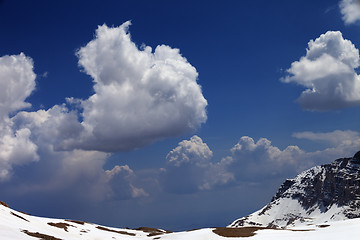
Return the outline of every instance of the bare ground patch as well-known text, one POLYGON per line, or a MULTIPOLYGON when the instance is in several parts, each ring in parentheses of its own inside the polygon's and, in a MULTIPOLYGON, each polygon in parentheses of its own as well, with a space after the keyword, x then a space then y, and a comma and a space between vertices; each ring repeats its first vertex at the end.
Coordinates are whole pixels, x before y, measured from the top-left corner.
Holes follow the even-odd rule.
POLYGON ((330 226, 331 225, 323 224, 321 225, 317 225, 317 227, 321 228, 325 228, 330 226))
POLYGON ((27 230, 22 230, 22 232, 32 237, 38 238, 42 240, 62 240, 64 239, 57 238, 53 236, 48 235, 37 232, 30 232, 27 230))
POLYGON ((99 226, 95 227, 100 230, 112 232, 120 234, 128 235, 132 236, 136 236, 136 234, 127 232, 125 231, 118 231, 114 230, 99 226))
POLYGON ((0 205, 2 205, 9 208, 8 204, 4 203, 6 202, 0 201, 0 205))
POLYGON ((87 223, 87 222, 75 220, 64 220, 66 221, 78 224, 83 225, 86 223, 87 223))
POLYGON ((296 232, 311 231, 315 231, 312 229, 299 230, 287 229, 278 228, 260 227, 249 227, 231 228, 221 227, 213 230, 214 233, 220 236, 227 237, 250 237, 255 235, 256 234, 255 232, 259 230, 263 230, 267 229, 274 230, 293 231, 296 232))
POLYGON ((62 222, 58 223, 54 223, 50 222, 48 223, 47 224, 54 227, 55 227, 64 229, 67 233, 68 231, 68 227, 76 227, 69 224, 65 223, 60 223, 62 222))
POLYGON ((214 233, 220 236, 225 237, 249 237, 254 236, 256 231, 263 229, 267 229, 269 228, 259 227, 250 227, 232 228, 221 227, 213 230, 214 233))
POLYGON ((10 212, 12 215, 28 222, 30 222, 28 220, 23 217, 12 212, 10 212))

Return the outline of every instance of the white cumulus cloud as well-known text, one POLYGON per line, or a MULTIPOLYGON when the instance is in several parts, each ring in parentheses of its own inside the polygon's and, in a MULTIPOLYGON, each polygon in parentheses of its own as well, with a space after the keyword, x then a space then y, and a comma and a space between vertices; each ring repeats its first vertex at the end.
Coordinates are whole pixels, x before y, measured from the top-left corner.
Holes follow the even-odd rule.
POLYGON ((342 18, 346 25, 347 24, 352 24, 359 21, 360 19, 360 1, 358 0, 344 0, 340 1, 339 5, 342 16, 342 18))
POLYGON ((166 191, 182 193, 194 192, 200 190, 207 190, 217 185, 221 185, 226 183, 232 179, 232 175, 225 171, 220 164, 210 162, 213 154, 207 144, 203 142, 201 138, 195 135, 188 140, 184 140, 179 143, 177 147, 170 151, 166 158, 167 160, 167 164, 162 173, 162 181, 166 191))
MULTIPOLYGON (((94 83, 92 95, 85 99, 66 98, 66 103, 55 105, 47 110, 25 111, 23 109, 32 105, 25 100, 34 92, 36 75, 33 70, 34 66, 32 59, 23 54, 0 57, 0 183, 3 192, 20 196, 36 197, 43 194, 54 199, 65 198, 71 201, 76 200, 85 202, 145 197, 149 195, 142 186, 144 179, 140 179, 129 166, 116 166, 110 170, 104 170, 105 162, 112 152, 132 150, 152 143, 157 140, 182 134, 196 130, 207 118, 206 108, 207 102, 202 93, 201 86, 197 83, 198 74, 195 68, 180 54, 180 50, 164 45, 157 46, 154 50, 148 46, 137 47, 132 41, 128 30, 130 21, 118 27, 99 26, 93 40, 77 51, 79 65, 86 74, 90 75, 94 83)), ((189 156, 188 160, 197 154, 201 155, 198 159, 211 158, 212 152, 199 145, 198 153, 189 156)))
POLYGON ((302 163, 298 161, 299 157, 304 153, 298 146, 289 146, 282 150, 277 147, 272 145, 271 141, 265 138, 261 138, 256 143, 253 138, 244 135, 235 146, 231 150, 231 155, 223 159, 222 160, 222 164, 226 165, 228 171, 233 172, 237 180, 262 180, 268 178, 282 176, 284 172, 291 173, 298 171, 301 167, 302 163))
POLYGON ((112 169, 106 171, 107 181, 111 187, 111 191, 108 197, 116 199, 125 199, 132 198, 145 197, 150 195, 143 190, 145 189, 135 187, 133 184, 134 178, 136 177, 134 171, 127 165, 121 166, 117 165, 112 169))
MULTIPOLYGON (((76 138, 85 130, 79 119, 79 112, 70 110, 65 104, 54 106, 47 110, 40 110, 33 112, 19 111, 23 108, 32 106, 24 101, 35 88, 35 80, 36 76, 33 70, 33 60, 22 53, 18 55, 0 57, 0 164, 0 181, 12 187, 11 191, 20 194, 37 194, 41 193, 64 194, 70 196, 95 200, 103 200, 109 198, 132 198, 146 195, 145 191, 136 187, 128 176, 114 173, 111 178, 103 168, 109 154, 100 151, 76 149, 64 150, 63 144, 66 140, 76 138), (19 174, 24 164, 29 171, 24 174, 19 174), (17 183, 9 183, 14 175, 17 183), (117 192, 121 183, 123 192, 117 192)), ((69 99, 70 104, 75 104, 77 100, 69 99)))
POLYGON ((128 30, 130 22, 126 22, 120 26, 110 28, 104 25, 98 27, 95 38, 77 52, 79 59, 79 64, 87 74, 91 76, 94 82, 94 94, 80 103, 83 109, 82 116, 84 130, 79 138, 69 139, 65 145, 69 148, 77 148, 97 150, 110 152, 128 150, 141 147, 160 139, 177 135, 194 130, 207 120, 206 110, 207 102, 202 93, 201 88, 197 81, 198 74, 195 68, 181 55, 179 50, 165 45, 158 45, 153 51, 151 47, 144 45, 139 49, 131 39, 128 30))
POLYGON ((20 129, 15 132, 6 127, 7 131, 4 131, 4 129, 0 129, 0 181, 6 180, 10 178, 12 174, 12 169, 14 165, 22 165, 31 162, 40 160, 37 152, 37 147, 29 138, 31 133, 29 129, 26 128, 20 129))
POLYGON ((26 99, 35 88, 35 81, 36 75, 33 71, 33 60, 22 53, 18 55, 4 56, 0 58, 0 181, 8 180, 12 173, 13 165, 20 165, 39 160, 39 156, 37 154, 37 146, 31 141, 30 137, 31 133, 30 129, 26 128, 12 129, 12 121, 9 117, 9 114, 26 107, 32 106, 29 103, 25 102, 26 99))
POLYGON ((166 158, 169 164, 173 165, 177 167, 187 163, 194 164, 198 165, 203 163, 207 164, 208 161, 212 158, 213 154, 209 148, 206 143, 203 142, 201 138, 195 135, 188 140, 184 140, 180 142, 176 148, 169 152, 166 158))
POLYGON ((36 112, 18 112, 11 120, 13 129, 31 129, 32 140, 36 147, 39 161, 35 164, 27 166, 31 169, 34 168, 32 172, 22 176, 16 177, 22 179, 22 183, 15 188, 23 194, 42 193, 64 194, 64 191, 72 195, 77 198, 84 199, 88 201, 99 201, 113 199, 125 199, 143 196, 146 196, 145 191, 137 187, 133 182, 134 175, 131 169, 127 166, 116 166, 111 170, 104 170, 105 163, 110 154, 98 151, 83 150, 79 149, 63 150, 60 146, 64 139, 75 137, 80 134, 83 129, 82 125, 78 122, 77 113, 69 110, 65 105, 57 105, 47 110, 39 110, 36 112))
POLYGON ((239 141, 231 150, 231 155, 222 159, 222 165, 225 165, 228 172, 233 173, 237 181, 263 181, 270 178, 295 176, 296 174, 313 166, 329 163, 337 158, 353 156, 356 152, 360 150, 360 132, 336 130, 337 131, 321 133, 307 132, 294 133, 293 137, 305 139, 312 141, 322 141, 327 142, 331 145, 324 149, 312 152, 304 150, 297 146, 288 146, 282 150, 272 144, 270 139, 262 138, 255 142, 253 138, 246 136, 241 137, 239 141))
POLYGON ((307 89, 302 93, 298 100, 303 109, 323 111, 360 105, 360 78, 355 69, 359 67, 359 51, 351 41, 344 39, 341 32, 337 31, 329 31, 318 38, 309 42, 306 54, 297 61, 293 62, 287 71, 289 75, 281 79, 285 83, 293 82, 303 86, 307 89))
POLYGON ((26 56, 22 52, 18 55, 4 56, 0 58, 0 118, 7 117, 8 114, 20 109, 31 106, 31 104, 25 102, 25 100, 31 93, 35 88, 35 81, 36 75, 33 71, 33 63, 32 59, 26 56))
POLYGON ((218 160, 213 161, 211 160, 213 153, 200 137, 194 136, 188 140, 181 141, 167 156, 167 162, 166 167, 162 169, 161 179, 161 183, 165 191, 182 194, 218 188, 230 187, 236 185, 259 184, 281 182, 285 178, 293 177, 302 171, 314 166, 329 163, 338 158, 345 157, 351 157, 355 153, 360 150, 360 133, 355 131, 349 131, 336 130, 332 132, 316 133, 310 131, 306 132, 294 133, 293 136, 311 141, 323 141, 331 144, 327 148, 312 152, 304 150, 295 145, 290 145, 282 149, 276 146, 268 138, 261 138, 257 141, 248 136, 242 136, 238 142, 230 150, 230 154, 218 160))

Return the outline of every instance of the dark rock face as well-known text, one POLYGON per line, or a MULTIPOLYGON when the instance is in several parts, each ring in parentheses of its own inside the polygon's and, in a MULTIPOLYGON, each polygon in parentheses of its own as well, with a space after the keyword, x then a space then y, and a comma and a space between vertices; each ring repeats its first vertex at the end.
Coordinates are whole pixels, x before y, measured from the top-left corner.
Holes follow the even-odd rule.
POLYGON ((360 162, 360 151, 359 151, 354 155, 353 160, 355 161, 360 162))
MULTIPOLYGON (((323 165, 316 169, 307 170, 309 174, 305 174, 301 179, 300 184, 294 184, 298 183, 295 179, 287 180, 283 183, 278 191, 273 198, 272 201, 284 197, 296 199, 299 201, 304 209, 309 209, 316 205, 319 206, 322 211, 327 211, 331 206, 335 204, 340 207, 344 206, 348 206, 355 210, 360 208, 360 152, 357 152, 353 158, 342 158, 336 160, 330 164, 323 165)), ((350 214, 346 216, 349 218, 360 217, 360 211, 356 214, 350 214)))

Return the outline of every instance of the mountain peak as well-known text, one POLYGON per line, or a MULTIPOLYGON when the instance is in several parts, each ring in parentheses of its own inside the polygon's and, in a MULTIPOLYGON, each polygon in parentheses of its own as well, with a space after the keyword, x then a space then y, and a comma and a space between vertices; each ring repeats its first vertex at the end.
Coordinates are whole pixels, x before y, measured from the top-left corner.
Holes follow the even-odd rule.
POLYGON ((360 160, 360 151, 358 151, 353 157, 353 159, 355 159, 360 160))
POLYGON ((357 218, 360 217, 360 150, 351 158, 341 158, 336 160, 329 164, 314 167, 299 174, 293 179, 288 179, 282 184, 277 192, 272 199, 271 202, 262 209, 246 217, 238 219, 231 224, 230 227, 250 226, 283 227, 324 222, 345 219, 357 218))

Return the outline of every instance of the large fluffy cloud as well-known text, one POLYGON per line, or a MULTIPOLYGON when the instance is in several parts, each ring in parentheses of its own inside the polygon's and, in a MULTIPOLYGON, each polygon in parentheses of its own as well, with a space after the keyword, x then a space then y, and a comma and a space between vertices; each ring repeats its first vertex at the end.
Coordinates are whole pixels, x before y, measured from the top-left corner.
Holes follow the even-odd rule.
POLYGON ((323 34, 318 38, 309 42, 306 55, 298 61, 293 62, 287 72, 290 74, 281 80, 286 83, 293 82, 308 88, 301 94, 298 100, 303 109, 310 110, 316 110, 323 111, 354 106, 360 104, 360 78, 354 70, 359 67, 359 52, 350 41, 343 38, 341 32, 337 31, 329 31, 325 34, 323 34))
POLYGON ((360 20, 360 1, 358 0, 341 0, 339 4, 340 10, 342 14, 342 19, 344 20, 345 24, 351 24, 356 22, 360 20))
POLYGON ((151 47, 143 45, 140 50, 131 39, 128 31, 129 21, 118 27, 109 28, 105 25, 98 27, 95 38, 77 52, 79 59, 79 64, 87 74, 93 78, 95 93, 88 99, 80 102, 83 109, 82 116, 84 130, 79 138, 70 138, 65 143, 65 148, 76 148, 97 150, 109 152, 128 150, 144 146, 156 140, 181 134, 195 129, 205 122, 207 117, 206 112, 207 100, 202 96, 201 87, 197 83, 198 74, 195 68, 179 53, 179 49, 175 49, 165 45, 158 45, 153 52, 151 47))
MULTIPOLYGON (((29 134, 31 133, 31 142, 36 148, 35 150, 38 162, 25 166, 30 170, 23 174, 20 168, 16 173, 15 181, 11 184, 13 192, 17 194, 24 194, 29 195, 43 193, 56 196, 67 195, 67 198, 90 201, 96 201, 121 198, 122 199, 138 197, 146 195, 142 188, 137 188, 133 182, 133 174, 131 169, 127 166, 117 166, 110 170, 104 170, 104 166, 109 154, 103 152, 77 149, 65 151, 58 147, 63 140, 77 135, 82 130, 82 126, 77 120, 77 116, 76 112, 71 112, 64 106, 57 105, 47 110, 41 110, 34 112, 20 112, 10 119, 13 131, 18 132, 27 129, 29 134)), ((24 149, 17 154, 29 155, 24 149)), ((16 165, 16 161, 12 161, 10 165, 16 165)), ((19 161, 22 158, 15 158, 19 161)))
POLYGON ((93 201, 109 199, 126 199, 148 196, 147 192, 136 184, 142 182, 128 165, 122 166, 117 165, 110 170, 105 170, 104 166, 110 152, 126 151, 141 147, 160 139, 173 136, 194 130, 207 120, 206 109, 207 103, 197 82, 198 73, 194 67, 180 54, 179 50, 163 45, 157 46, 154 51, 150 47, 143 45, 140 49, 131 40, 128 30, 130 21, 118 27, 109 28, 105 25, 98 27, 95 38, 77 52, 79 63, 83 70, 92 77, 94 84, 94 94, 85 100, 68 98, 66 103, 54 106, 48 109, 31 112, 20 111, 31 105, 25 101, 35 88, 35 77, 32 59, 23 54, 0 57, 0 181, 10 180, 11 184, 1 183, 2 190, 21 196, 47 193, 55 198, 63 195, 70 199, 93 201))

